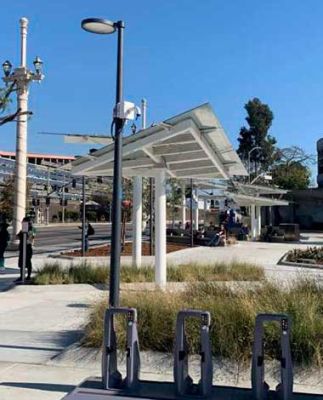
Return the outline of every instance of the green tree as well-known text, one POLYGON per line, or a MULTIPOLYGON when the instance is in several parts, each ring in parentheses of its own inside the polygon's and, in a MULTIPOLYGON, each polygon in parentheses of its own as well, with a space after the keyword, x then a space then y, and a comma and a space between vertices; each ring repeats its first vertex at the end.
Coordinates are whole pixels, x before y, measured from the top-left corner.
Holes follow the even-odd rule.
POLYGON ((310 185, 311 173, 309 165, 315 162, 315 156, 308 154, 302 149, 296 146, 292 146, 288 148, 278 149, 276 153, 276 162, 271 171, 273 179, 273 183, 283 189, 289 190, 302 189, 306 189, 310 185))
POLYGON ((2 186, 0 194, 0 212, 6 219, 11 220, 12 220, 13 216, 13 211, 14 191, 14 187, 15 181, 14 176, 10 176, 10 177, 5 178, 2 184, 2 186))
POLYGON ((258 98, 254 98, 246 103, 244 108, 247 112, 246 120, 249 126, 250 127, 241 127, 238 140, 239 144, 238 151, 239 156, 247 162, 249 153, 251 149, 257 146, 261 147, 261 150, 252 152, 250 157, 251 165, 251 170, 256 174, 261 171, 265 171, 273 164, 275 151, 276 139, 268 133, 271 126, 274 116, 268 105, 261 102, 258 98))

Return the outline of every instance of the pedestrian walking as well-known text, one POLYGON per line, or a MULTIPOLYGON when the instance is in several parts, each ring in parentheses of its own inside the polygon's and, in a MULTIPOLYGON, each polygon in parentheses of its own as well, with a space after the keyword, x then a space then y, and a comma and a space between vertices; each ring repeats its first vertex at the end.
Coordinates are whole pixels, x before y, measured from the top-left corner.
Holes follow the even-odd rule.
POLYGON ((0 224, 0 273, 4 273, 5 271, 5 263, 4 254, 8 244, 10 237, 8 230, 8 226, 9 226, 5 221, 0 224))
MULTIPOLYGON (((25 267, 27 270, 27 280, 31 280, 32 267, 32 263, 33 249, 36 232, 32 222, 31 218, 25 217, 22 222, 28 222, 28 230, 26 240, 26 262, 25 267)), ((19 258, 18 263, 20 270, 20 278, 18 278, 18 281, 21 281, 23 277, 22 275, 23 265, 23 252, 24 238, 23 240, 24 234, 21 229, 17 236, 19 240, 19 258)))

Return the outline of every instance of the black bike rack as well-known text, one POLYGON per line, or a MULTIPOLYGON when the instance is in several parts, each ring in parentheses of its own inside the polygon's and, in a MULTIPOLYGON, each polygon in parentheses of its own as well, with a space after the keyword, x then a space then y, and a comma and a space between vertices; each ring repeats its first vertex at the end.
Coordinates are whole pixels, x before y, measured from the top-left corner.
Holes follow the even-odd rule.
POLYGON ((135 388, 138 384, 139 380, 140 358, 139 345, 137 329, 137 313, 135 308, 110 308, 106 310, 104 324, 104 338, 102 360, 102 381, 104 389, 118 388, 125 387, 129 389, 135 388), (117 360, 117 342, 115 329, 114 318, 117 315, 126 315, 127 322, 126 341, 126 376, 124 379, 118 369, 117 360))
POLYGON ((140 366, 138 338, 136 324, 136 310, 131 308, 113 308, 106 311, 105 324, 102 377, 96 377, 87 379, 68 395, 63 398, 67 400, 126 400, 186 400, 190 399, 223 400, 323 400, 323 395, 304 393, 293 393, 293 375, 290 346, 290 318, 284 314, 259 314, 256 319, 251 373, 252 389, 226 386, 212 386, 212 361, 209 332, 210 322, 210 315, 207 311, 185 310, 179 312, 177 317, 174 356, 174 382, 163 382, 139 380, 139 370, 140 366), (265 322, 279 322, 281 329, 281 381, 275 390, 270 390, 264 379, 264 350, 263 346, 264 326, 265 322), (185 321, 190 317, 200 319, 201 369, 201 378, 198 384, 194 385, 188 373, 188 352, 185 333, 185 321), (127 318, 127 376, 123 379, 117 368, 116 334, 114 328, 114 318, 115 314, 125 314, 127 318))
POLYGON ((291 323, 288 315, 282 314, 257 314, 254 335, 254 341, 252 363, 251 382, 252 380, 252 389, 254 400, 267 400, 269 392, 269 387, 264 378, 264 324, 268 322, 276 322, 280 323, 281 331, 280 341, 281 343, 281 381, 276 388, 276 392, 281 400, 286 400, 291 399, 293 392, 293 371, 290 344, 290 331, 291 323))
POLYGON ((179 312, 177 316, 174 357, 174 379, 176 392, 179 396, 188 395, 188 394, 193 395, 207 396, 211 393, 212 386, 213 370, 209 332, 210 322, 210 313, 197 310, 184 310, 179 312), (200 354, 201 358, 200 363, 201 376, 198 386, 194 385, 192 379, 188 373, 188 349, 185 331, 185 320, 192 317, 200 319, 200 354))

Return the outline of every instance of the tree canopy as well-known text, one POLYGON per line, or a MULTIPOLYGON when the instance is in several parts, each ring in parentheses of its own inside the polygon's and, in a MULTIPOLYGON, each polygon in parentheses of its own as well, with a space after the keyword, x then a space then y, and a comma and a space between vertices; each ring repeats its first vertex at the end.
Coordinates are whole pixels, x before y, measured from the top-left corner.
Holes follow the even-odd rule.
POLYGON ((273 164, 275 151, 276 139, 268 133, 274 117, 273 113, 267 104, 262 103, 258 98, 254 98, 246 103, 244 107, 247 112, 246 120, 248 124, 248 127, 242 127, 240 130, 238 141, 239 142, 238 153, 241 158, 247 161, 249 152, 255 147, 260 147, 261 149, 253 151, 250 155, 250 160, 252 164, 251 170, 257 173, 268 169, 273 164))
POLYGON ((276 153, 276 161, 271 170, 273 179, 273 183, 281 188, 289 190, 302 189, 307 189, 310 183, 311 173, 309 165, 315 162, 315 158, 313 155, 307 154, 304 150, 297 146, 293 146, 286 148, 278 149, 276 153))

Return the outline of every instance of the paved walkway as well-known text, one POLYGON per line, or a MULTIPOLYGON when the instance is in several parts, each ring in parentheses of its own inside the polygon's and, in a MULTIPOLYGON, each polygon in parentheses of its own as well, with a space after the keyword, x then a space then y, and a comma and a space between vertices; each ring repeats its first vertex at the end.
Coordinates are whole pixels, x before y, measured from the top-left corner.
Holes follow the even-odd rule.
MULTIPOLYGON (((88 376, 100 374, 100 356, 92 363, 85 362, 86 358, 77 351, 77 358, 73 358, 66 349, 78 340, 91 304, 97 298, 108 294, 88 285, 76 285, 72 286, 59 285, 55 286, 19 286, 0 292, 0 400, 14 399, 25 400, 59 400, 76 385, 88 376)), ((263 265, 269 277, 287 281, 300 273, 313 274, 323 279, 323 271, 282 266, 276 266, 277 262, 288 249, 323 244, 323 234, 304 235, 301 244, 243 242, 231 247, 221 248, 196 248, 169 254, 167 259, 170 264, 190 262, 207 263, 217 261, 228 261, 239 260, 263 265)), ((10 287, 12 280, 18 276, 17 258, 12 258, 6 262, 8 267, 6 275, 0 275, 0 291, 10 287)), ((323 393, 322 381, 323 377, 319 374, 313 374, 310 381, 298 380, 298 389, 323 393)), ((158 371, 157 367, 146 369, 145 378, 156 379, 163 379, 165 374, 150 374, 146 371, 158 371)), ((35 266, 41 266, 45 261, 44 257, 35 256, 34 261, 35 266)), ((217 375, 223 378, 225 372, 221 371, 217 375)))

